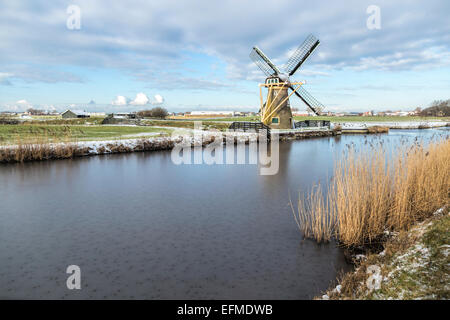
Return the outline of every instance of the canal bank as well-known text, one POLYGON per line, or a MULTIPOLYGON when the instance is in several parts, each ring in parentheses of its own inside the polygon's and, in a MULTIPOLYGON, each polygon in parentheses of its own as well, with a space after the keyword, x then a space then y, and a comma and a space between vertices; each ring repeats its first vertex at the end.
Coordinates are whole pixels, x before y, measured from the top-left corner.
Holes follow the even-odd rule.
POLYGON ((397 233, 392 232, 387 234, 382 252, 363 255, 359 255, 355 270, 344 275, 340 278, 337 286, 326 291, 322 296, 316 298, 325 300, 334 299, 395 300, 410 300, 414 299, 425 300, 450 300, 450 275, 448 271, 450 247, 450 205, 437 210, 430 218, 415 225, 408 231, 397 233))
MULTIPOLYGON (((198 146, 205 147, 216 141, 225 144, 248 144, 253 141, 258 142, 263 138, 265 142, 268 137, 249 132, 234 132, 230 131, 226 132, 214 131, 188 130, 184 129, 185 135, 174 135, 170 137, 146 137, 129 139, 98 141, 80 141, 56 143, 22 143, 15 145, 0 146, 0 163, 7 163, 64 159, 87 156, 148 151, 160 151, 173 149, 176 144, 182 143, 187 147, 193 147, 198 146)), ((313 129, 311 130, 273 130, 272 137, 283 141, 335 136, 342 133, 335 130, 313 129)))
MULTIPOLYGON (((132 134, 135 138, 92 141, 72 141, 56 143, 49 143, 42 140, 38 142, 25 142, 19 139, 17 144, 9 145, 0 145, 0 163, 7 163, 64 159, 88 156, 148 151, 160 151, 172 149, 176 143, 182 140, 181 136, 170 136, 156 137, 157 133, 143 133, 141 134, 132 134), (143 135, 137 139, 136 135, 143 135)), ((421 123, 416 122, 396 123, 352 123, 334 124, 331 129, 324 127, 281 130, 272 130, 278 137, 280 141, 299 140, 314 138, 322 138, 336 136, 343 134, 373 134, 386 133, 391 129, 428 129, 444 127, 449 127, 448 123, 440 121, 421 123)), ((197 130, 173 127, 172 129, 185 131, 184 135, 193 135, 192 139, 185 139, 187 144, 192 146, 199 145, 205 146, 218 139, 226 143, 227 137, 232 136, 235 144, 258 140, 258 135, 250 132, 230 131, 225 132, 219 131, 197 130)), ((165 130, 166 127, 159 127, 165 130)))

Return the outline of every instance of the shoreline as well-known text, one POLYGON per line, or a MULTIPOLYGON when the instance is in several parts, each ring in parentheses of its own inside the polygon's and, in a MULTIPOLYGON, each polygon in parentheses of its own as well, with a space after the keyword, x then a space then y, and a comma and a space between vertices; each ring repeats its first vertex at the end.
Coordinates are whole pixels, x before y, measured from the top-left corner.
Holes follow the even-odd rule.
MULTIPOLYGON (((19 163, 23 162, 67 159, 79 157, 112 154, 151 151, 161 151, 173 149, 176 143, 187 142, 189 147, 200 146, 204 147, 215 141, 219 133, 224 144, 226 141, 226 137, 223 133, 207 131, 200 132, 192 130, 193 135, 189 136, 190 141, 186 141, 186 136, 166 137, 149 137, 117 140, 85 141, 63 142, 54 143, 10 145, 0 146, 0 163, 19 163)), ((248 144, 250 140, 257 140, 258 136, 254 133, 231 132, 234 144, 241 143, 248 144)))
MULTIPOLYGON (((35 161, 66 159, 88 156, 123 153, 171 150, 177 142, 181 142, 184 136, 170 137, 153 137, 154 134, 143 134, 143 138, 137 138, 109 140, 77 141, 50 143, 26 143, 18 145, 4 145, 0 146, 0 163, 17 163, 35 161), (24 155, 17 155, 21 153, 24 155)), ((365 127, 347 123, 347 126, 337 129, 325 130, 321 128, 314 129, 293 131, 285 130, 273 130, 273 133, 277 133, 281 142, 286 141, 337 136, 343 134, 375 134, 386 133, 390 129, 419 129, 422 124, 417 122, 412 126, 408 124, 402 127, 390 125, 386 131, 371 131, 370 128, 379 127, 378 123, 365 124, 365 127)), ((190 146, 198 146, 201 142, 202 148, 213 142, 218 135, 221 135, 222 143, 226 142, 226 134, 234 136, 234 144, 241 142, 248 144, 250 140, 257 139, 258 134, 246 132, 220 131, 208 131, 180 128, 175 129, 183 130, 191 135, 190 146)), ((434 122, 425 128, 431 128, 448 127, 450 123, 434 122)))
MULTIPOLYGON (((147 136, 140 138, 136 138, 113 140, 80 141, 49 143, 26 143, 18 145, 6 145, 0 146, 0 163, 19 163, 23 162, 65 159, 88 156, 149 151, 158 151, 171 150, 178 143, 185 141, 185 136, 180 135, 175 137, 155 137, 147 136)), ((258 134, 246 132, 221 132, 194 130, 185 130, 189 135, 188 147, 200 146, 205 147, 214 141, 219 136, 223 143, 227 143, 227 136, 233 136, 233 144, 243 143, 247 144, 251 141, 258 141, 258 134)), ((278 133, 281 141, 306 139, 310 138, 327 137, 337 135, 331 130, 309 130, 292 133, 282 132, 278 133)))

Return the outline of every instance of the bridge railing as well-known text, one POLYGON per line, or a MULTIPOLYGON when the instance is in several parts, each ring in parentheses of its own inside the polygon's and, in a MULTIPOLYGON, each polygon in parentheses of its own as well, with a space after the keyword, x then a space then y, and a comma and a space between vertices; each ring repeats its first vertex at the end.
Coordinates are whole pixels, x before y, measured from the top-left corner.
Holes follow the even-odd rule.
POLYGON ((250 132, 250 131, 259 133, 262 132, 266 135, 267 139, 270 140, 271 132, 271 128, 261 122, 244 122, 238 121, 240 122, 234 122, 229 126, 229 130, 234 131, 250 132))
POLYGON ((326 127, 330 128, 330 121, 324 120, 306 120, 302 121, 299 121, 295 122, 295 128, 301 128, 320 127, 326 127))

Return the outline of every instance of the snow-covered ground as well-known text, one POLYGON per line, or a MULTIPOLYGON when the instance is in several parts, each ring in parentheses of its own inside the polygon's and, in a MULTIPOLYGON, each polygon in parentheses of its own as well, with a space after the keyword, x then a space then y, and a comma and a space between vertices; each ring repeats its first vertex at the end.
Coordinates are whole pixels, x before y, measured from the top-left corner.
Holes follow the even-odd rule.
POLYGON ((447 125, 447 121, 407 121, 391 122, 385 121, 387 122, 375 122, 370 121, 366 122, 352 122, 334 123, 334 125, 340 125, 344 129, 364 129, 368 127, 377 126, 388 127, 392 129, 416 129, 423 126, 428 127, 442 127, 447 125))
MULTIPOLYGON (((143 133, 142 137, 136 138, 136 136, 140 136, 142 134, 132 134, 133 138, 128 139, 114 140, 80 141, 72 142, 50 143, 45 145, 51 148, 63 145, 69 146, 73 146, 80 149, 86 150, 90 155, 110 153, 119 148, 123 150, 141 150, 144 145, 149 149, 157 150, 158 149, 168 149, 175 143, 183 141, 188 144, 197 145, 211 142, 214 136, 223 140, 226 136, 245 140, 252 139, 257 139, 257 133, 241 132, 225 132, 207 131, 187 129, 184 129, 179 131, 171 136, 157 137, 153 137, 153 135, 159 135, 159 133, 143 133)), ((19 147, 18 145, 2 145, 0 149, 15 149, 19 147)), ((33 145, 34 147, 38 147, 40 145, 33 145)))
MULTIPOLYGON (((447 206, 436 210, 431 218, 417 224, 408 231, 407 236, 402 238, 401 245, 387 247, 377 255, 369 257, 363 255, 361 261, 366 261, 370 258, 370 265, 366 264, 366 279, 358 278, 359 285, 352 289, 354 296, 350 297, 347 293, 341 297, 341 284, 320 297, 324 300, 333 299, 346 299, 350 298, 365 299, 381 299, 385 300, 398 299, 441 299, 446 297, 450 291, 450 274, 442 270, 448 270, 450 245, 448 241, 448 230, 450 213, 447 206)), ((394 234, 392 239, 398 239, 399 233, 386 232, 390 234, 394 234)), ((362 268, 358 267, 354 272, 355 276, 362 268)))

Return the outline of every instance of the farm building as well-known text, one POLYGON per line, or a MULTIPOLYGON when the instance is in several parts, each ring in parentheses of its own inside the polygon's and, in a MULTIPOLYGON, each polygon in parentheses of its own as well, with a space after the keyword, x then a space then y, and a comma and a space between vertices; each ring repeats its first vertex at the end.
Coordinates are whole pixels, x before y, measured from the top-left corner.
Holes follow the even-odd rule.
POLYGON ((141 118, 136 115, 136 113, 113 113, 109 114, 103 119, 102 124, 139 124, 141 118))
POLYGON ((89 113, 85 112, 86 111, 74 110, 67 110, 61 114, 62 118, 68 119, 69 118, 86 118, 90 117, 89 113))

